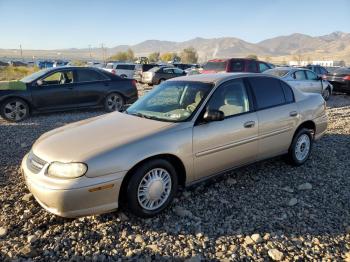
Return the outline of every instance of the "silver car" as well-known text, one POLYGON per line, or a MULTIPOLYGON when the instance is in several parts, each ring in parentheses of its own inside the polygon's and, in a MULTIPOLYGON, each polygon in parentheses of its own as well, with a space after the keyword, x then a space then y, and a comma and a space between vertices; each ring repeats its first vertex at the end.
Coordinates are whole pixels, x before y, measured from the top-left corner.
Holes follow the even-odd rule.
POLYGON ((50 212, 61 216, 72 217, 106 212, 117 209, 122 204, 138 216, 147 217, 156 215, 170 204, 179 186, 187 186, 237 167, 286 153, 290 162, 295 165, 301 165, 307 160, 311 152, 313 141, 319 139, 326 132, 327 122, 324 99, 319 94, 305 94, 290 86, 278 78, 264 74, 240 73, 198 75, 175 78, 163 83, 142 97, 123 113, 115 112, 67 125, 44 134, 36 141, 31 150, 24 158, 21 166, 27 186, 41 205, 50 212))
POLYGON ((312 71, 308 69, 301 68, 287 67, 278 67, 265 71, 264 73, 272 75, 279 77, 290 84, 292 86, 298 89, 303 92, 318 93, 322 95, 326 101, 331 95, 333 91, 333 87, 328 81, 323 79, 312 71))

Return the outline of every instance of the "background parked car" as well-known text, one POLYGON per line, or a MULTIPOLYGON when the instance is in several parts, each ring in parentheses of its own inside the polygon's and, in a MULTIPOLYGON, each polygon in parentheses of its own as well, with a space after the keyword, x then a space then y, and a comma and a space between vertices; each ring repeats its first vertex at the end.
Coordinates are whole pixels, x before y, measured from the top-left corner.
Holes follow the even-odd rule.
POLYGON ((142 82, 142 76, 143 72, 146 72, 152 68, 159 66, 158 64, 136 64, 134 73, 133 78, 134 79, 139 82, 142 82))
POLYGON ((128 78, 132 79, 134 75, 135 71, 135 66, 137 65, 130 63, 125 63, 113 62, 109 62, 111 63, 107 63, 106 67, 104 68, 103 69, 110 72, 111 73, 119 76, 123 78, 128 78))
POLYGON ((326 79, 326 75, 329 73, 327 69, 326 68, 319 65, 308 65, 304 68, 306 68, 312 71, 324 79, 326 79))
POLYGON ((196 68, 199 66, 195 64, 191 64, 177 63, 173 63, 174 66, 183 70, 186 70, 192 68, 196 68))
POLYGON ((99 68, 103 68, 104 66, 104 64, 100 62, 89 61, 88 63, 87 61, 87 66, 92 67, 99 68))
POLYGON ((350 95, 350 67, 342 67, 333 71, 332 73, 328 73, 326 77, 329 82, 334 86, 334 89, 335 91, 344 92, 350 95))
POLYGON ((32 112, 60 111, 64 110, 91 107, 104 107, 107 112, 121 110, 124 104, 134 102, 138 99, 136 84, 136 80, 124 79, 100 69, 88 67, 59 67, 57 68, 45 69, 26 77, 19 81, 5 82, 1 82, 0 89, 0 115, 4 118, 10 121, 20 121, 24 119, 32 112))
POLYGON ((203 74, 209 73, 228 72, 253 72, 260 73, 272 68, 271 64, 253 59, 239 58, 233 58, 229 59, 216 59, 210 60, 206 63, 203 66, 203 70, 200 72, 203 74))
POLYGON ((175 67, 155 67, 144 73, 142 75, 142 82, 151 85, 155 84, 159 84, 164 81, 172 78, 186 75, 185 71, 175 67))
POLYGON ((279 77, 294 87, 304 92, 317 93, 321 94, 325 100, 328 100, 333 91, 333 87, 328 81, 323 79, 311 70, 303 68, 285 67, 279 67, 272 69, 268 70, 264 73, 272 75, 279 77))

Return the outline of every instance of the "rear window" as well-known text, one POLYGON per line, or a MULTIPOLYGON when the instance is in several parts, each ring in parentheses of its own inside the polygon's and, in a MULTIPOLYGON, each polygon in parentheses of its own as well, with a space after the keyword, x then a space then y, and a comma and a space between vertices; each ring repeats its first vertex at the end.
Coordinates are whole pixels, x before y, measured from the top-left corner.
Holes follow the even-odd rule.
POLYGON ((277 79, 265 77, 254 77, 249 79, 250 84, 255 97, 258 110, 272 107, 284 104, 286 102, 284 93, 281 85, 279 80, 277 79))
POLYGON ((278 77, 283 77, 288 74, 289 70, 285 69, 287 70, 279 69, 271 69, 267 70, 263 73, 268 74, 278 77))
POLYGON ((116 68, 116 69, 125 70, 133 70, 135 69, 135 65, 122 64, 118 64, 116 68))
POLYGON ((147 71, 151 69, 152 68, 157 67, 157 65, 147 64, 143 64, 142 67, 142 71, 146 72, 147 71))
POLYGON ((207 62, 205 65, 204 63, 203 70, 212 71, 226 71, 226 63, 228 62, 224 61, 210 61, 212 62, 207 62))

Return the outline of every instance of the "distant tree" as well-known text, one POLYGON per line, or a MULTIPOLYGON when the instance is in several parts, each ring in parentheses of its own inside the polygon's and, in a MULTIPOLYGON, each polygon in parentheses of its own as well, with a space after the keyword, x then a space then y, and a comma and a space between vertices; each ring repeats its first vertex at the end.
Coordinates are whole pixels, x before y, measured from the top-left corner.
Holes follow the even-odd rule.
POLYGON ((249 54, 246 58, 258 60, 258 56, 255 54, 249 54))
POLYGON ((266 62, 271 62, 271 57, 270 56, 266 56, 265 59, 266 62))
POLYGON ((132 50, 130 49, 129 49, 125 52, 119 52, 114 55, 112 55, 112 56, 108 58, 108 60, 125 61, 133 61, 134 59, 134 54, 132 50))
POLYGON ((163 53, 160 57, 161 61, 166 62, 172 61, 173 59, 173 53, 167 52, 168 53, 163 53))
POLYGON ((193 47, 189 47, 184 49, 183 50, 180 54, 181 61, 184 63, 197 63, 198 59, 198 55, 196 51, 193 47))
POLYGON ((159 52, 156 52, 152 53, 148 56, 149 62, 158 62, 160 58, 160 54, 159 52))
POLYGON ((86 62, 81 60, 74 60, 70 62, 72 64, 70 65, 77 66, 85 66, 86 64, 86 62))

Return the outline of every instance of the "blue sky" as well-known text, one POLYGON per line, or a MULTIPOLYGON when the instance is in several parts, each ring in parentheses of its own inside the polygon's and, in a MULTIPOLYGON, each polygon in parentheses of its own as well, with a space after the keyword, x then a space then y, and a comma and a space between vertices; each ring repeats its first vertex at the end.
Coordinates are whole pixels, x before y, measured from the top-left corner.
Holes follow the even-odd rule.
POLYGON ((98 0, 62 0, 58 1, 40 0, 0 0, 0 48, 18 48, 19 44, 25 49, 86 48, 90 46, 100 46, 102 42, 107 48, 122 44, 135 44, 148 39, 183 41, 198 37, 210 38, 228 36, 237 37, 250 42, 258 42, 265 39, 281 35, 286 35, 297 32, 315 36, 327 34, 336 31, 350 32, 350 0, 295 0, 291 1, 275 0, 246 0, 242 1, 226 0, 132 0, 98 0))

